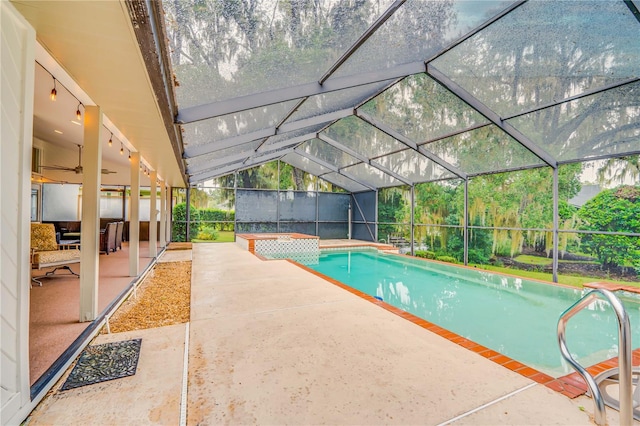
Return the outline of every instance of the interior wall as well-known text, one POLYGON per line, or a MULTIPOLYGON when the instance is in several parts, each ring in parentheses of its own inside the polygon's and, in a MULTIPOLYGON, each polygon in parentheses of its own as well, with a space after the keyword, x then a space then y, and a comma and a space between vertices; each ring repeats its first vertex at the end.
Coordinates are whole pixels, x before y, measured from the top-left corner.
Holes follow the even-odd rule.
POLYGON ((2 53, 1 92, 2 111, 1 116, 2 139, 0 161, 1 166, 0 179, 0 225, 1 327, 1 350, 0 423, 4 425, 19 424, 31 409, 29 380, 28 347, 28 330, 30 266, 29 261, 31 162, 35 52, 35 32, 9 2, 1 1, 0 6, 0 49, 2 53))
MULTIPOLYGON (((41 157, 40 164, 47 166, 60 166, 73 168, 78 165, 78 149, 67 146, 62 146, 34 137, 33 140, 33 146, 41 149, 41 157)), ((117 172, 101 175, 101 185, 121 185, 124 176, 127 180, 130 173, 128 165, 122 166, 108 160, 103 157, 102 162, 102 168, 117 172)), ((65 171, 46 169, 41 169, 40 174, 45 177, 57 181, 82 184, 82 174, 77 174, 72 171, 65 171)), ((110 149, 119 149, 113 147, 110 149)))

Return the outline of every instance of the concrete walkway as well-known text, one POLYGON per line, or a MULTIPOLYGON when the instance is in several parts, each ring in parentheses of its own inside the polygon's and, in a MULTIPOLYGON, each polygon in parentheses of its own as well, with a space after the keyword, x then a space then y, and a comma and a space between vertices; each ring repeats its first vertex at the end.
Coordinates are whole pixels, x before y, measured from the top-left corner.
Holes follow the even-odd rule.
MULTIPOLYGON (((138 371, 134 376, 62 392, 55 390, 33 414, 29 424, 180 424, 184 340, 189 337, 188 390, 182 412, 188 425, 239 424, 443 424, 490 424, 589 425, 593 402, 585 396, 572 400, 494 363, 313 275, 286 261, 262 261, 232 243, 224 244, 194 244, 192 255, 192 300, 190 324, 99 337, 93 344, 139 337, 143 339, 138 371)), ((609 424, 617 424, 617 413, 608 409, 609 424)))

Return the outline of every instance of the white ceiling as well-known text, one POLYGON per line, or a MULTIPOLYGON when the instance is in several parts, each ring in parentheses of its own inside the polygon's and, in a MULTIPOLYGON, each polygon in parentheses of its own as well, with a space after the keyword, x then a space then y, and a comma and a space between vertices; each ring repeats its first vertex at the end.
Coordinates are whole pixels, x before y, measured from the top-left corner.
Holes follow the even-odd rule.
MULTIPOLYGON (((36 59, 42 66, 36 63, 34 98, 34 137, 45 142, 43 164, 52 165, 47 159, 55 159, 55 165, 74 167, 78 164, 77 145, 82 145, 83 127, 75 124, 79 100, 88 105, 98 104, 104 114, 102 139, 103 167, 119 172, 103 176, 103 183, 127 185, 130 181, 128 150, 139 151, 144 164, 155 171, 169 186, 182 187, 184 183, 170 140, 166 132, 135 36, 126 6, 121 1, 13 1, 16 7, 34 27, 39 45, 36 54, 36 59), (50 99, 53 80, 51 73, 57 78, 57 98, 55 102, 50 99), (112 130, 114 134, 112 147, 107 147, 112 130), (119 154, 122 142, 125 155, 119 154), (49 152, 59 147, 62 152, 49 152)), ((56 172, 53 178, 73 182, 81 179, 72 172, 56 172)), ((149 185, 143 174, 142 185, 149 185)))

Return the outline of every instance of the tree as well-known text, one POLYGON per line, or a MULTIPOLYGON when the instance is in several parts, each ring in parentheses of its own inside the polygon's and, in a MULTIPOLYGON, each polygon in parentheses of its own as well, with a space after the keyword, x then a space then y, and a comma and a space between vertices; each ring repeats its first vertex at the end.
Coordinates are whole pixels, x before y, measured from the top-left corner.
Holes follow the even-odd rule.
POLYGON ((637 181, 640 177, 640 155, 633 155, 607 159, 601 167, 597 171, 598 180, 603 184, 608 185, 613 183, 622 184, 627 180, 637 181))
MULTIPOLYGON (((602 191, 579 209, 578 216, 585 221, 581 229, 585 230, 629 233, 640 233, 640 186, 621 186, 617 188, 602 191)), ((596 255, 603 266, 607 268, 629 265, 640 267, 640 238, 622 235, 585 234, 582 238, 581 247, 584 252, 596 255)))
POLYGON ((378 235, 382 238, 386 239, 387 235, 398 233, 399 229, 394 223, 401 222, 404 215, 404 211, 407 206, 405 199, 404 192, 401 187, 396 187, 392 188, 386 188, 379 191, 378 204, 378 235))

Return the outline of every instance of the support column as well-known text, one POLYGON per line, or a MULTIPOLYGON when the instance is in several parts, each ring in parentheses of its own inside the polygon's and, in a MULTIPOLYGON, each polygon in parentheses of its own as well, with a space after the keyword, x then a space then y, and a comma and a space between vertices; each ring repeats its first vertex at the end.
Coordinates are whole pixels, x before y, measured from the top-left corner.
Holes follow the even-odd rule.
POLYGON ((170 186, 166 186, 166 214, 165 233, 165 237, 167 244, 171 242, 172 238, 172 221, 174 220, 172 212, 173 206, 173 200, 172 196, 173 192, 173 188, 170 186))
POLYGON ((240 231, 238 230, 237 215, 237 197, 238 179, 238 175, 237 171, 235 172, 234 173, 234 243, 236 240, 236 234, 240 231))
POLYGON ((410 239, 411 255, 415 257, 414 234, 414 228, 415 222, 414 218, 415 206, 415 185, 411 185, 410 194, 411 205, 410 210, 410 239))
POLYGON ((139 273, 139 210, 140 188, 140 152, 131 152, 130 174, 131 189, 130 202, 130 215, 129 219, 130 223, 129 230, 129 273, 130 277, 137 277, 139 273))
POLYGON ((167 210, 166 197, 166 185, 164 181, 160 181, 160 222, 159 243, 162 248, 166 247, 166 225, 167 215, 166 208, 167 210))
POLYGON ((158 223, 157 216, 158 212, 157 203, 157 171, 153 170, 149 174, 150 180, 150 194, 149 239, 149 257, 157 257, 157 229, 158 223))
POLYGON ((278 159, 277 164, 277 180, 276 201, 276 232, 280 233, 280 162, 278 159))
POLYGON ((352 238, 352 202, 353 195, 351 195, 351 197, 349 201, 348 212, 348 239, 351 240, 352 238))
POLYGON ((559 224, 559 204, 558 200, 559 194, 559 180, 558 169, 556 166, 553 170, 553 252, 552 275, 553 282, 557 283, 558 281, 559 236, 558 232, 559 224))
POLYGON ((468 198, 468 178, 466 178, 464 182, 464 223, 463 234, 464 254, 463 252, 464 260, 464 265, 468 265, 469 235, 469 224, 468 203, 469 205, 468 198))
POLYGON ((100 223, 99 219, 100 207, 101 167, 102 148, 100 141, 100 137, 102 126, 102 114, 99 106, 86 106, 84 116, 84 142, 82 160, 82 178, 81 253, 80 262, 80 302, 79 311, 80 323, 94 320, 98 315, 99 252, 100 223))
POLYGON ((186 212, 185 210, 186 229, 185 242, 191 242, 190 233, 191 220, 190 215, 190 207, 191 187, 187 185, 186 192, 186 212))
MULTIPOLYGON (((379 221, 378 210, 379 207, 378 202, 378 191, 376 188, 375 193, 375 219, 374 217, 375 223, 375 227, 374 242, 378 242, 379 241, 378 228, 378 219, 379 221)), ((365 221, 366 223, 366 218, 365 221)))

